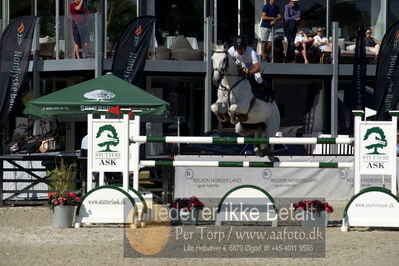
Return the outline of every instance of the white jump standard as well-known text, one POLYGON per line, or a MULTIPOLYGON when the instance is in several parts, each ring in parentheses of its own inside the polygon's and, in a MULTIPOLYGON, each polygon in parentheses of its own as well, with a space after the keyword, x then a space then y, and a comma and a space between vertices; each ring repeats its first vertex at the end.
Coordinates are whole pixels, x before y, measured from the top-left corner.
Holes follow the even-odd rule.
POLYGON ((355 118, 355 125, 354 129, 355 137, 355 171, 354 190, 355 194, 346 206, 344 213, 341 230, 347 232, 351 226, 399 227, 399 198, 397 197, 396 156, 396 152, 397 140, 396 136, 398 111, 390 111, 393 121, 361 121, 364 111, 353 111, 355 118), (391 192, 387 189, 379 187, 372 187, 361 190, 361 175, 391 175, 391 192))

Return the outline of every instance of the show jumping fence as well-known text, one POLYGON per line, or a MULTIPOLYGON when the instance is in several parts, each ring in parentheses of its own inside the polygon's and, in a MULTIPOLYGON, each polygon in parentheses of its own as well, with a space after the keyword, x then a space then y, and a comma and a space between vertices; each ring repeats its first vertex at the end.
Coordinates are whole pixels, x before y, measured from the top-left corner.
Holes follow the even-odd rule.
POLYGON ((181 144, 185 143, 196 144, 304 144, 352 144, 354 141, 354 139, 349 137, 333 138, 329 137, 330 138, 303 137, 302 138, 294 137, 276 137, 264 138, 242 137, 198 137, 176 136, 135 136, 131 138, 131 142, 142 143, 168 143, 181 144))
MULTIPOLYGON (((142 144, 147 143, 165 143, 182 144, 187 143, 194 144, 298 144, 302 145, 311 144, 343 144, 345 145, 354 143, 354 138, 345 137, 337 138, 326 138, 304 137, 300 138, 288 137, 252 138, 254 137, 199 137, 177 136, 134 136, 130 138, 133 143, 138 143, 142 144)), ((233 161, 178 161, 170 160, 164 161, 149 160, 147 161, 140 161, 139 165, 141 168, 146 167, 167 166, 172 167, 184 167, 188 166, 205 167, 254 167, 277 168, 349 168, 353 167, 353 163, 319 162, 259 162, 243 161, 239 162, 233 161)))
MULTIPOLYGON (((363 111, 354 111, 355 121, 355 138, 344 137, 332 138, 321 138, 313 137, 291 138, 274 137, 266 138, 230 137, 145 136, 140 136, 140 116, 135 115, 134 120, 130 120, 126 114, 122 119, 106 119, 103 115, 98 119, 93 119, 93 115, 88 115, 89 148, 88 155, 88 169, 87 182, 91 197, 99 199, 107 198, 113 193, 112 197, 125 197, 131 189, 133 193, 138 193, 139 168, 161 166, 182 167, 255 167, 266 168, 270 167, 289 168, 354 168, 354 193, 360 196, 361 180, 361 174, 374 175, 392 175, 391 194, 395 196, 397 192, 396 167, 396 136, 398 111, 391 111, 392 121, 362 121, 363 111), (296 144, 303 145, 332 144, 355 145, 354 163, 346 162, 290 162, 250 161, 185 161, 169 160, 165 161, 149 160, 140 160, 140 144, 152 142, 165 143, 231 144, 296 144), (123 173, 123 184, 121 188, 110 192, 102 193, 100 188, 109 188, 100 186, 104 183, 104 172, 119 171, 123 173), (100 172, 99 181, 100 187, 92 188, 92 172, 100 172), (133 172, 133 189, 129 188, 129 172, 133 172), (383 150, 379 153, 378 148, 383 150), (370 151, 373 147, 375 151, 370 151), (107 130, 106 134, 102 133, 107 130)), ((95 205, 93 210, 101 215, 92 219, 84 214, 78 216, 80 222, 84 221, 107 222, 102 217, 104 206, 95 205)), ((87 203, 83 200, 82 205, 90 212, 90 201, 87 197, 87 203)), ((118 215, 113 216, 114 221, 126 221, 118 215)), ((132 201, 132 207, 136 203, 132 201)), ((346 222, 352 218, 346 218, 346 222)))

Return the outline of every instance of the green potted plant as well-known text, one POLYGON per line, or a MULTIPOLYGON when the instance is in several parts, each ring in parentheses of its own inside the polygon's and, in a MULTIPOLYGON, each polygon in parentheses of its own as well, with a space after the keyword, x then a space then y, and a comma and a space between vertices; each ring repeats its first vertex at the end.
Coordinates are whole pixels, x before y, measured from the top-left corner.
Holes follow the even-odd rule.
POLYGON ((54 169, 49 172, 49 178, 52 182, 53 186, 52 187, 55 191, 48 194, 48 202, 53 214, 53 227, 58 228, 69 228, 73 227, 73 223, 75 211, 75 207, 80 203, 80 198, 73 192, 69 191, 74 184, 74 179, 76 175, 76 163, 67 164, 62 161, 61 160, 61 164, 54 169))

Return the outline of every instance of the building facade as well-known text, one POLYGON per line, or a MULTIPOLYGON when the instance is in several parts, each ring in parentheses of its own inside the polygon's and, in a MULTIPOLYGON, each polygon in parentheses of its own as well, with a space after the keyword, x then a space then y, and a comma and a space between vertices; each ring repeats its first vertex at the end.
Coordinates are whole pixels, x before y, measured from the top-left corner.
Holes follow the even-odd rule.
MULTIPOLYGON (((146 75, 142 88, 169 102, 171 106, 170 117, 180 117, 182 135, 199 135, 210 129, 230 126, 219 124, 209 111, 210 103, 216 99, 216 89, 211 87, 209 61, 210 52, 208 43, 232 42, 233 38, 239 34, 243 34, 253 41, 259 39, 259 25, 262 7, 266 1, 262 0, 84 0, 84 6, 91 12, 88 16, 90 46, 89 59, 73 59, 73 40, 71 32, 69 5, 73 0, 36 0, 26 1, 0 0, 1 4, 1 32, 13 18, 26 15, 37 15, 40 19, 40 30, 38 43, 41 56, 38 65, 38 71, 33 71, 33 61, 30 62, 30 70, 28 81, 21 90, 18 105, 10 115, 7 123, 2 126, 2 143, 9 141, 14 134, 19 121, 26 121, 22 111, 27 101, 33 97, 44 95, 110 71, 112 62, 112 58, 119 35, 129 21, 140 15, 155 15, 157 19, 155 34, 157 43, 152 46, 170 48, 173 36, 182 35, 190 38, 193 47, 204 52, 200 59, 190 60, 162 60, 158 49, 152 48, 145 66, 146 75)), ((332 64, 287 64, 262 62, 262 72, 264 77, 276 92, 277 98, 282 116, 282 127, 287 128, 286 134, 294 135, 299 128, 307 132, 330 132, 333 127, 330 123, 331 111, 331 93, 334 81, 332 64)), ((399 19, 399 1, 391 0, 308 0, 299 2, 302 12, 301 29, 312 33, 318 26, 326 29, 327 36, 332 37, 332 21, 338 22, 337 34, 335 38, 343 39, 348 44, 353 42, 358 27, 364 26, 372 28, 374 37, 381 40, 387 29, 399 19)), ((62 128, 61 148, 69 150, 79 148, 80 140, 85 134, 85 122, 50 122, 47 127, 55 127, 62 128)), ((352 65, 338 61, 338 102, 344 102, 343 93, 352 83, 352 65)), ((174 123, 152 125, 151 132, 156 135, 176 134, 176 127, 174 123)), ((369 64, 367 72, 367 90, 371 99, 374 85, 375 64, 369 64)), ((339 133, 346 133, 348 126, 343 119, 338 122, 337 129, 339 133)), ((282 11, 288 0, 277 0, 276 2, 282 11)), ((282 21, 275 26, 276 35, 282 31, 282 21)), ((31 117, 26 122, 28 126, 32 124, 31 117)))

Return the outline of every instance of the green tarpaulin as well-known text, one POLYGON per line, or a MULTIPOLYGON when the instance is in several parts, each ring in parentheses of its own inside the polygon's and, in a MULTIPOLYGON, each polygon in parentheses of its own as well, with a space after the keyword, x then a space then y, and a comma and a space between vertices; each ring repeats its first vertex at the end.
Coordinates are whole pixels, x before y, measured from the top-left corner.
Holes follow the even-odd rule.
POLYGON ((25 114, 29 114, 46 119, 53 119, 57 116, 57 119, 67 121, 84 119, 85 115, 89 112, 84 109, 91 108, 98 110, 110 109, 115 106, 119 106, 122 108, 131 108, 134 110, 142 110, 142 115, 165 115, 167 109, 168 103, 133 85, 111 74, 107 74, 100 77, 77 84, 36 99, 30 101, 24 111, 25 114))

